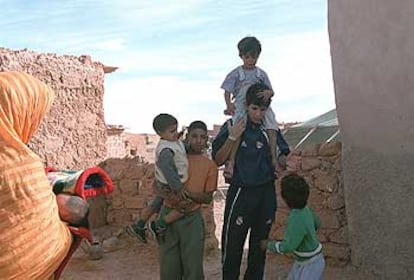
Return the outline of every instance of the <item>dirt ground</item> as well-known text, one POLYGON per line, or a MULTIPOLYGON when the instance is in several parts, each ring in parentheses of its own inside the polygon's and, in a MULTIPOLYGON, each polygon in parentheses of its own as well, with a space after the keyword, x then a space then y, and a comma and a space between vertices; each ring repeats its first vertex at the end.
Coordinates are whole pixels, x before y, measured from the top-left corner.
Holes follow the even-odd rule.
MULTIPOLYGON (((77 251, 66 268, 62 278, 64 280, 71 280, 86 279, 90 280, 111 279, 128 279, 151 280, 159 279, 158 253, 156 242, 151 240, 148 244, 143 244, 125 233, 118 233, 118 238, 110 238, 103 242, 103 247, 105 250, 103 258, 99 260, 90 260, 88 257, 86 243, 77 251)), ((291 264, 291 260, 285 257, 272 254, 268 254, 265 275, 267 279, 285 279, 289 271, 291 264)), ((352 267, 349 266, 344 268, 339 268, 327 267, 324 275, 324 279, 352 280, 357 279, 375 279, 369 275, 363 273, 352 267)), ((205 257, 204 265, 205 277, 208 280, 221 279, 221 275, 220 252, 218 250, 205 257)), ((220 240, 221 229, 222 225, 224 201, 219 199, 215 201, 214 210, 216 226, 216 237, 220 240)), ((110 236, 115 230, 107 227, 96 233, 101 236, 110 236)), ((247 257, 247 246, 246 248, 241 269, 241 276, 245 269, 247 257)))
MULTIPOLYGON (((147 245, 139 244, 133 240, 125 240, 122 248, 111 252, 106 252, 102 260, 88 260, 86 255, 78 253, 70 262, 63 276, 63 280, 87 279, 91 280, 106 279, 128 279, 151 280, 159 279, 159 270, 157 256, 157 247, 155 243, 151 243, 147 245)), ((282 257, 268 254, 266 270, 266 279, 285 279, 290 268, 290 261, 282 257)), ((340 268, 335 268, 327 267, 324 279, 346 280, 357 279, 370 279, 352 267, 340 268)), ((205 270, 205 279, 210 280, 221 279, 221 275, 220 256, 218 252, 216 254, 205 258, 204 268, 205 270)), ((241 271, 245 271, 246 258, 244 255, 241 271)))

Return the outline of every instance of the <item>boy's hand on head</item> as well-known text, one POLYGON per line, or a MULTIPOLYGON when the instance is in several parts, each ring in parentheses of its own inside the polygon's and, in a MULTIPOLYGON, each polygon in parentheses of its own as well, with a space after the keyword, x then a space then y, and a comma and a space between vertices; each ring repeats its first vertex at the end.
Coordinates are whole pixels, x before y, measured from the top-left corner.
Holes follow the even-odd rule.
POLYGON ((232 125, 229 119, 228 123, 227 121, 229 136, 229 138, 237 139, 241 136, 245 129, 245 121, 241 119, 239 119, 236 123, 232 125))
POLYGON ((273 96, 274 94, 272 90, 267 89, 265 90, 264 90, 258 93, 257 94, 258 97, 263 98, 266 100, 267 100, 273 96))

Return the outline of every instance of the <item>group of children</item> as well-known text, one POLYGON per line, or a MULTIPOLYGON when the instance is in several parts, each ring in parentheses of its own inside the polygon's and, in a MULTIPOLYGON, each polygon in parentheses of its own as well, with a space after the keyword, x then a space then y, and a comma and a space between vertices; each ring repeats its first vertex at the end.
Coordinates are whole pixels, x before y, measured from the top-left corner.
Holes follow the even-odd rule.
MULTIPOLYGON (((169 114, 160 114, 153 120, 153 129, 161 137, 156 149, 156 159, 155 186, 157 191, 160 195, 155 198, 149 207, 143 210, 138 221, 127 228, 128 232, 134 235, 142 241, 146 243, 146 232, 147 228, 158 241, 162 243, 162 237, 168 226, 182 217, 188 212, 195 199, 186 189, 184 185, 188 177, 188 165, 186 149, 177 130, 177 120, 169 114), (168 197, 168 200, 175 202, 176 208, 164 217, 160 217, 149 223, 148 228, 147 223, 151 216, 161 208, 163 201, 163 197, 168 197)), ((309 194, 309 186, 303 178, 295 173, 283 177, 281 181, 281 196, 291 210, 288 219, 283 241, 265 240, 261 241, 262 249, 281 254, 292 254, 296 260, 290 273, 290 279, 321 279, 325 267, 321 243, 318 241, 316 231, 321 226, 318 218, 307 205, 309 194)), ((232 116, 233 124, 238 121, 246 121, 245 99, 247 89, 254 84, 259 83, 265 84, 267 89, 258 94, 265 99, 271 99, 274 95, 269 78, 265 71, 256 66, 257 61, 261 52, 261 45, 257 38, 249 36, 242 39, 237 46, 243 64, 232 70, 226 77, 221 86, 224 91, 226 107, 223 114, 232 116)), ((275 172, 277 168, 276 132, 279 128, 273 111, 270 106, 266 111, 263 125, 266 129, 270 145, 270 156, 275 172)), ((237 149, 241 142, 237 139, 231 139, 236 142, 229 158, 225 165, 224 175, 228 181, 232 176, 237 149)))

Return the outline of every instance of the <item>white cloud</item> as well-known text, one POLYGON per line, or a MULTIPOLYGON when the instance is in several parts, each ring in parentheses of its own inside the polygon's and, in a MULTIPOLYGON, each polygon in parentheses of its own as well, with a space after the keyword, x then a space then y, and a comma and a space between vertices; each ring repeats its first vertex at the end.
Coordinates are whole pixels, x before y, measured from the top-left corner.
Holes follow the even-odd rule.
MULTIPOLYGON (((170 113, 177 117, 181 125, 185 125, 196 119, 202 119, 207 122, 212 121, 220 121, 220 118, 197 114, 197 112, 202 112, 204 104, 221 104, 222 97, 215 84, 207 81, 194 81, 184 80, 180 77, 168 76, 158 76, 160 77, 140 78, 139 77, 126 80, 117 80, 112 82, 106 77, 105 88, 105 114, 107 123, 116 124, 122 124, 134 131, 139 132, 152 132, 152 120, 154 116, 162 112, 170 113)), ((110 75, 116 75, 116 71, 115 73, 110 75)))
MULTIPOLYGON (((134 56, 128 54, 120 60, 126 62, 132 68, 120 69, 119 75, 141 67, 148 69, 148 73, 159 70, 172 71, 179 69, 183 74, 172 76, 162 76, 138 77, 117 80, 117 71, 106 81, 105 104, 107 121, 126 125, 135 131, 144 132, 152 132, 151 123, 154 116, 161 112, 169 112, 175 115, 184 125, 195 119, 202 119, 210 126, 221 123, 226 119, 222 113, 224 106, 224 99, 219 87, 226 73, 238 64, 239 60, 234 50, 226 50, 215 52, 207 52, 208 46, 204 46, 205 50, 195 52, 183 58, 179 55, 167 61, 161 52, 156 60, 156 52, 148 51, 143 54, 134 56), (205 74, 198 78, 190 77, 194 71, 204 71, 205 74)), ((275 89, 276 95, 272 106, 276 112, 278 121, 298 121, 308 119, 335 107, 332 80, 328 38, 326 30, 301 33, 283 36, 261 38, 263 45, 263 51, 258 65, 267 71, 275 89)), ((197 47, 189 44, 188 48, 197 47)), ((163 54, 168 53, 173 50, 168 50, 163 54)))
POLYGON ((176 71, 189 71, 206 70, 211 69, 215 61, 220 61, 219 56, 214 45, 204 44, 202 46, 192 43, 193 44, 186 43, 186 46, 176 46, 172 47, 156 46, 152 49, 146 49, 146 48, 127 51, 120 53, 110 53, 101 58, 118 66, 125 71, 144 71, 149 73, 155 71, 169 71, 173 73, 176 71))
POLYGON ((296 98, 303 98, 312 95, 326 95, 328 98, 333 96, 333 87, 331 70, 330 53, 328 35, 326 30, 295 34, 274 38, 266 42, 264 54, 259 63, 266 69, 275 88, 278 94, 277 99, 283 101, 292 100, 296 98))
POLYGON ((268 73, 276 93, 274 100, 278 119, 280 121, 300 121, 308 119, 323 113, 335 107, 335 100, 332 75, 328 31, 326 29, 316 31, 301 33, 296 33, 263 40, 264 46, 263 54, 260 59, 259 63, 268 73))
MULTIPOLYGON (((170 28, 169 24, 174 25, 185 15, 190 15, 206 1, 204 0, 183 0, 179 1, 171 0, 136 1, 125 0, 117 1, 107 0, 105 6, 107 12, 116 17, 127 24, 131 24, 142 30, 146 28, 154 29, 158 27, 165 28, 170 28)), ((186 24, 192 24, 187 22, 186 24)))
POLYGON ((224 99, 219 87, 226 74, 240 63, 236 48, 236 41, 247 34, 255 34, 263 43, 263 51, 258 65, 268 72, 276 93, 273 106, 276 110, 279 120, 305 120, 334 107, 334 100, 327 29, 301 33, 297 30, 308 30, 314 26, 319 26, 324 17, 316 9, 325 9, 322 1, 307 0, 300 4, 287 0, 272 1, 232 0, 215 1, 203 0, 156 0, 152 1, 110 0, 75 0, 70 2, 54 1, 31 2, 30 13, 22 12, 28 6, 17 1, 8 1, 3 8, 8 17, 0 19, 0 24, 4 29, 1 40, 6 47, 19 48, 27 47, 43 52, 58 52, 62 54, 88 54, 107 65, 121 67, 115 73, 105 76, 105 115, 108 122, 125 125, 139 132, 152 132, 151 124, 153 116, 162 111, 173 113, 184 124, 195 119, 202 119, 210 125, 223 122, 224 99), (285 11, 292 11, 287 17, 285 11))

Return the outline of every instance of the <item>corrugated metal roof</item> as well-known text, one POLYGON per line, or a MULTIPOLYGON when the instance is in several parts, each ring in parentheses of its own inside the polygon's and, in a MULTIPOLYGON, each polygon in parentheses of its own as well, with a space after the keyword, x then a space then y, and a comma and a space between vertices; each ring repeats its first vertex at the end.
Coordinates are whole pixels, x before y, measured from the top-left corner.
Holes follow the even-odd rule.
POLYGON ((310 130, 310 128, 304 127, 292 127, 283 131, 283 135, 286 141, 288 142, 290 147, 292 148, 296 147, 299 143, 307 134, 310 130))
POLYGON ((340 141, 340 132, 337 117, 336 108, 321 115, 311 119, 305 122, 295 125, 283 131, 284 136, 286 140, 289 144, 292 149, 303 150, 309 147, 326 142, 336 141, 340 141))
POLYGON ((323 114, 304 122, 293 126, 294 127, 306 127, 325 126, 338 126, 338 122, 336 109, 333 109, 323 114))

